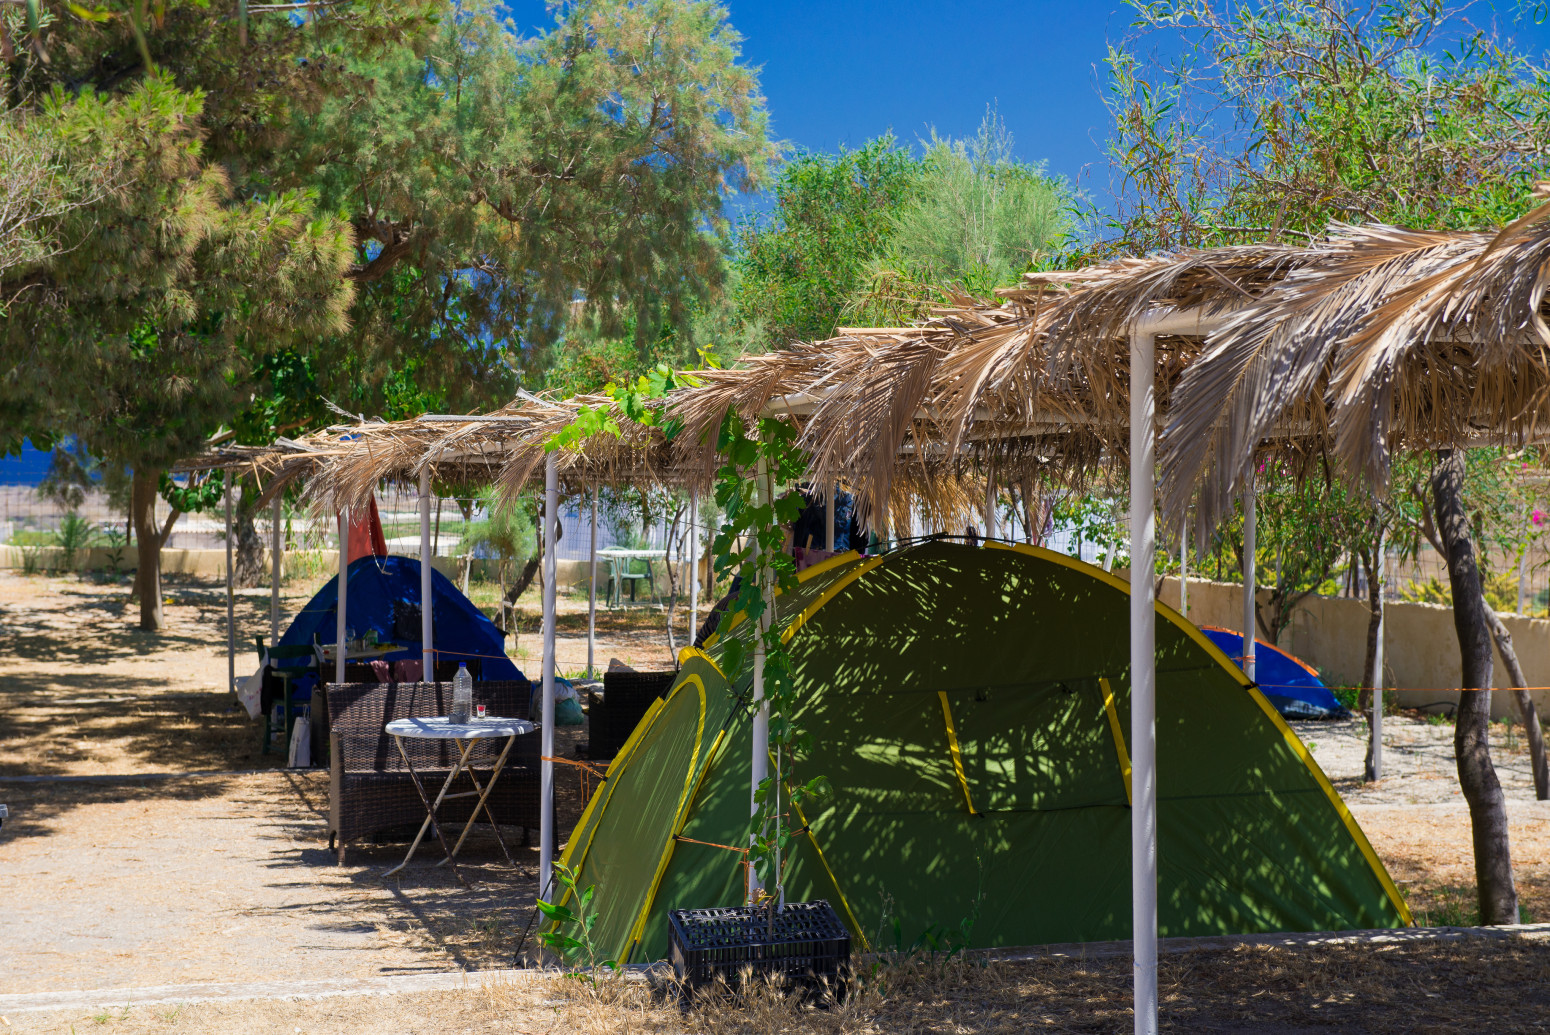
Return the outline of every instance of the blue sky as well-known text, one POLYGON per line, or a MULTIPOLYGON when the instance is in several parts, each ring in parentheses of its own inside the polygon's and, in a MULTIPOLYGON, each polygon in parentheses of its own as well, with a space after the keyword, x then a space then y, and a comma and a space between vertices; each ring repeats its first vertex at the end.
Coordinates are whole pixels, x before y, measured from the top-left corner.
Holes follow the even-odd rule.
MULTIPOLYGON (((893 0, 726 0, 732 25, 744 36, 744 60, 761 68, 761 83, 771 115, 773 136, 801 148, 823 151, 855 146, 889 129, 908 143, 928 135, 932 127, 945 136, 972 136, 990 103, 996 105, 1013 136, 1020 159, 1043 162, 1100 201, 1108 183, 1103 148, 1107 133, 1103 63, 1109 41, 1120 41, 1130 29, 1131 9, 1117 2, 1055 2, 1051 0, 893 0)), ((1478 25, 1494 20, 1533 55, 1550 50, 1550 26, 1515 21, 1517 0, 1481 0, 1467 14, 1478 25)), ((521 31, 534 32, 553 23, 541 0, 517 0, 506 5, 521 31)))

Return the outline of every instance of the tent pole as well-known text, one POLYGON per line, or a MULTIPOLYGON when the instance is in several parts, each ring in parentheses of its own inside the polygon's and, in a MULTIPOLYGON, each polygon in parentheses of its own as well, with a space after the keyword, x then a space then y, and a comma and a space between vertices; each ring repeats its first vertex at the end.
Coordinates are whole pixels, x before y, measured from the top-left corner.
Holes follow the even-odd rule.
POLYGON ((232 501, 233 481, 232 472, 228 469, 225 473, 225 513, 226 585, 228 632, 228 690, 235 688, 235 661, 236 639, 234 608, 233 543, 232 539, 233 525, 232 501))
POLYGON ((543 513, 544 556, 543 561, 543 636, 540 789, 540 824, 539 898, 551 894, 554 836, 554 775, 553 770, 554 738, 555 640, 556 584, 557 577, 555 527, 558 516, 557 464, 555 453, 550 453, 545 460, 545 499, 543 513))
POLYGON ((835 516, 836 498, 839 490, 838 479, 833 479, 827 483, 828 495, 826 507, 826 530, 825 547, 826 551, 832 554, 835 550, 835 516))
POLYGON ((273 502, 272 531, 271 641, 277 645, 279 640, 280 596, 280 587, 282 576, 282 535, 281 531, 282 511, 282 501, 278 494, 273 502))
POLYGON ((1242 668, 1248 679, 1252 681, 1256 679, 1255 608, 1257 585, 1256 544, 1257 523, 1255 490, 1252 466, 1243 496, 1244 520, 1243 547, 1243 615, 1243 651, 1242 668))
POLYGON ((419 507, 420 529, 420 587, 422 618, 422 680, 429 682, 434 682, 433 605, 433 567, 434 561, 431 528, 431 469, 427 466, 421 470, 419 507))
POLYGON ((1376 566, 1378 612, 1374 664, 1370 679, 1372 691, 1370 734, 1371 740, 1369 770, 1366 775, 1369 782, 1375 782, 1381 779, 1383 766, 1382 751, 1384 645, 1385 633, 1385 593, 1387 577, 1386 529, 1381 526, 1377 550, 1376 566))
MULTIPOLYGON (((755 709, 752 732, 751 784, 750 799, 751 815, 758 814, 757 793, 767 775, 769 751, 768 744, 770 711, 765 698, 764 676, 765 660, 764 635, 770 627, 773 599, 761 569, 760 590, 765 607, 757 622, 758 630, 755 638, 753 658, 753 698, 755 709)), ((762 508, 768 502, 767 468, 765 459, 762 455, 758 459, 755 486, 757 505, 762 508)), ((752 905, 763 886, 754 867, 750 862, 748 870, 747 903, 752 905)), ((750 836, 751 847, 761 831, 753 831, 750 836)), ((761 552, 755 536, 756 556, 761 552)))
POLYGON ((689 563, 689 616, 688 643, 692 646, 697 635, 698 625, 699 581, 699 544, 698 531, 697 492, 691 488, 689 499, 688 559, 689 563))
POLYGON ((347 630, 348 556, 349 552, 348 533, 348 511, 340 510, 338 517, 338 575, 337 579, 335 684, 344 684, 347 646, 347 630))
POLYGON ((1187 559, 1189 530, 1188 513, 1186 509, 1183 534, 1181 534, 1180 553, 1180 614, 1187 617, 1188 609, 1187 595, 1188 589, 1187 559))
POLYGON ((998 538, 998 530, 996 508, 996 486, 993 472, 987 466, 985 506, 984 510, 985 536, 987 540, 998 538))
POLYGON ((1130 341, 1131 398, 1130 409, 1131 504, 1130 509, 1131 593, 1130 597, 1131 739, 1133 778, 1131 819, 1132 851, 1134 1027, 1135 1035, 1157 1035, 1158 1020, 1157 940, 1158 936, 1157 867, 1155 604, 1155 525, 1154 508, 1155 486, 1155 336, 1132 331, 1130 341))
POLYGON ((589 557, 590 561, 587 652, 587 678, 594 678, 596 581, 597 573, 597 526, 598 488, 595 483, 591 492, 590 535, 589 557))

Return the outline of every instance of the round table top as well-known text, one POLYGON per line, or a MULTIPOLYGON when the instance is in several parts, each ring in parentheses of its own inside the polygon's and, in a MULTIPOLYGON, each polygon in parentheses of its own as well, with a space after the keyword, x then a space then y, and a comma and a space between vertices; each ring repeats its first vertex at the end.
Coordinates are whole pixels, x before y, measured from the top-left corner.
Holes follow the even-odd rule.
POLYGON ((538 726, 526 720, 495 717, 471 720, 467 723, 455 724, 445 717, 427 717, 395 720, 385 725, 385 732, 393 736, 426 739, 475 739, 516 736, 533 732, 538 726))

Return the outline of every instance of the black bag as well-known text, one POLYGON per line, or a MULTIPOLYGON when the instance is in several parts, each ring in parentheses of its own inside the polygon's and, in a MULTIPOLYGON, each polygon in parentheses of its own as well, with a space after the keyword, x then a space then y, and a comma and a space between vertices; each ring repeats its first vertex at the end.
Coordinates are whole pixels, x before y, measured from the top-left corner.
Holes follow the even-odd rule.
POLYGON ((394 602, 393 611, 393 638, 399 642, 409 641, 420 642, 422 634, 422 611, 419 603, 402 599, 394 602))

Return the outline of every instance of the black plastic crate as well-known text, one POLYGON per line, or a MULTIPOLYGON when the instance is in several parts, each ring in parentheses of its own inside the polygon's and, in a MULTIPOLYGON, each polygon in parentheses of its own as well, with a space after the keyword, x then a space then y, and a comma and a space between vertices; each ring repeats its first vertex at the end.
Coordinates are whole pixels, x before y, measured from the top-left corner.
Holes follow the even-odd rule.
POLYGON ((801 984, 838 983, 848 972, 851 947, 850 933, 826 900, 790 904, 772 917, 765 907, 740 907, 669 911, 670 956, 677 978, 691 988, 722 981, 735 986, 748 974, 763 978, 776 977, 801 984))

